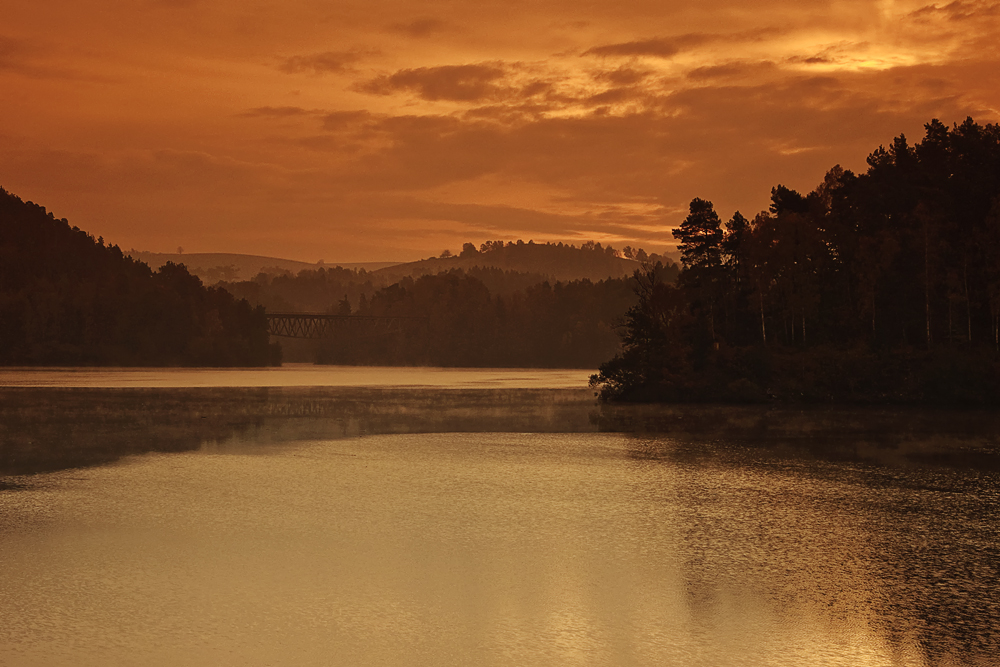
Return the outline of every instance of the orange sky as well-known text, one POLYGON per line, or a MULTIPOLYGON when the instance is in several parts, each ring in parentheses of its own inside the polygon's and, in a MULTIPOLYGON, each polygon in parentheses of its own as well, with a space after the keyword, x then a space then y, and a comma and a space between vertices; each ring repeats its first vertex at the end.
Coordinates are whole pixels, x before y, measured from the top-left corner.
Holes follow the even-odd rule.
POLYGON ((752 3, 628 0, 618 2, 314 0, 37 0, 4 3, 0 39, 0 185, 127 249, 200 252, 240 252, 326 262, 414 259, 490 239, 590 241, 665 250, 692 197, 710 198, 725 219, 738 208, 749 217, 765 206, 776 182, 808 192, 834 164, 863 171, 868 152, 902 132, 916 142, 926 120, 996 122, 1000 117, 1000 3, 834 2, 764 0, 752 3))

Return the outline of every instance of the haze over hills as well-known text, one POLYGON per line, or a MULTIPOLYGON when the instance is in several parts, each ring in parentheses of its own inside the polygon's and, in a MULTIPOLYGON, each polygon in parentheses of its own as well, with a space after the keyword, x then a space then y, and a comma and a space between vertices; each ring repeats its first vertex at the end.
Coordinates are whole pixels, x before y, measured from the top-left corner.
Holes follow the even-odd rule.
MULTIPOLYGON (((487 242, 478 249, 468 242, 462 253, 402 263, 394 262, 370 262, 340 263, 319 261, 314 263, 265 256, 230 253, 156 253, 131 250, 127 254, 155 269, 169 262, 185 265, 188 270, 208 285, 254 280, 260 272, 272 276, 287 274, 295 275, 304 270, 330 269, 336 267, 365 272, 374 284, 384 286, 408 277, 415 278, 460 269, 466 271, 477 269, 494 270, 521 275, 518 285, 527 281, 534 283, 568 281, 585 279, 593 281, 630 276, 642 263, 635 258, 635 251, 625 250, 634 257, 623 257, 614 249, 590 242, 577 247, 566 244, 538 244, 520 241, 505 243, 499 241, 487 242)), ((676 262, 666 255, 647 256, 644 252, 639 257, 663 261, 666 266, 676 262)))
POLYGON ((169 262, 176 264, 184 264, 192 274, 196 275, 207 284, 214 284, 220 281, 251 280, 259 273, 277 274, 287 272, 295 274, 302 270, 319 268, 325 266, 339 266, 350 269, 372 271, 395 265, 394 262, 330 263, 318 262, 312 263, 273 257, 232 253, 157 253, 131 250, 127 254, 155 269, 169 262))
POLYGON ((580 247, 558 243, 537 244, 519 241, 505 243, 498 241, 482 244, 478 250, 472 243, 467 243, 459 255, 425 259, 414 262, 395 265, 373 272, 391 283, 405 277, 418 277, 424 275, 432 275, 456 269, 468 270, 478 267, 538 275, 540 282, 547 280, 552 282, 587 279, 593 281, 630 276, 642 263, 632 258, 619 256, 613 248, 590 242, 580 247))
MULTIPOLYGON (((593 368, 620 349, 615 324, 635 299, 630 277, 554 281, 551 276, 607 276, 610 271, 622 272, 622 260, 614 250, 591 242, 583 247, 491 242, 478 250, 468 243, 462 257, 420 261, 396 281, 369 271, 231 254, 145 254, 145 260, 161 267, 154 272, 139 253, 126 253, 0 188, 0 365, 139 365, 251 366, 278 363, 287 348, 290 358, 326 363, 452 366, 513 366, 593 368), (393 317, 422 322, 415 329, 374 336, 367 330, 345 332, 335 341, 276 341, 269 337, 266 309, 273 311, 324 312, 373 318, 393 317), (257 273, 252 280, 222 281, 208 288, 184 264, 204 270, 201 262, 217 264, 230 273, 273 268, 275 273, 257 273), (494 265, 541 270, 546 274, 498 268, 494 265)), ((676 277, 677 267, 660 268, 676 277)))

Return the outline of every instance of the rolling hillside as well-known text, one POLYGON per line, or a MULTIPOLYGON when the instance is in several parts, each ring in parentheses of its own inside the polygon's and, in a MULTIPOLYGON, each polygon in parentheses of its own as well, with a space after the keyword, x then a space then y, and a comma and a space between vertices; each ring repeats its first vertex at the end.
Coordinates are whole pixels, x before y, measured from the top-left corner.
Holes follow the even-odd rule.
MULTIPOLYGON (((419 261, 394 265, 373 272, 390 283, 405 277, 418 277, 424 275, 433 275, 455 269, 490 268, 536 275, 542 280, 553 282, 586 279, 593 281, 630 276, 640 266, 640 262, 618 256, 608 249, 588 244, 580 248, 562 244, 540 244, 518 241, 504 245, 499 242, 484 245, 478 251, 469 243, 461 254, 456 256, 424 259, 419 261)), ((669 258, 662 258, 665 264, 669 263, 669 258)))
POLYGON ((129 255, 155 269, 169 262, 185 265, 191 273, 197 276, 207 284, 214 284, 220 281, 252 280, 259 272, 274 274, 288 272, 295 274, 302 270, 338 266, 351 269, 362 269, 372 271, 395 265, 392 262, 344 263, 313 263, 263 256, 228 253, 156 253, 130 250, 129 255))

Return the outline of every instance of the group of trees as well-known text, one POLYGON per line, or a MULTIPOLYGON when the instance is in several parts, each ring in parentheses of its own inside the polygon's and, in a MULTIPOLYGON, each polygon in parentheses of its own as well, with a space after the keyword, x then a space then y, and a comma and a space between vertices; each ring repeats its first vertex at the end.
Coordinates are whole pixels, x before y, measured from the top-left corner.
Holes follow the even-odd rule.
POLYGON ((593 368, 620 348, 614 327, 635 297, 627 277, 593 282, 587 279, 565 282, 543 282, 509 293, 493 293, 479 277, 457 269, 443 273, 403 279, 378 291, 353 306, 346 298, 337 304, 334 312, 360 316, 399 317, 411 322, 404 329, 373 336, 363 329, 346 331, 343 337, 326 342, 320 350, 320 362, 344 364, 593 368))
POLYGON ((760 398, 768 394, 808 396, 819 399, 994 400, 1000 395, 997 379, 997 352, 1000 347, 1000 125, 980 125, 969 119, 951 129, 936 120, 927 124, 924 140, 912 147, 903 135, 869 155, 867 172, 858 175, 835 166, 816 189, 805 195, 780 185, 772 189, 770 207, 749 220, 737 212, 724 225, 709 200, 693 199, 688 216, 676 231, 684 269, 676 286, 665 285, 649 272, 639 274, 639 303, 628 312, 622 353, 602 367, 595 379, 606 398, 690 400, 760 398))
POLYGON ((586 278, 595 282, 610 277, 628 277, 641 261, 671 263, 669 258, 629 247, 622 251, 595 241, 586 241, 579 246, 557 242, 536 243, 519 239, 505 242, 501 240, 487 241, 477 248, 473 243, 465 243, 459 255, 446 250, 438 257, 433 257, 417 262, 390 267, 374 272, 394 282, 406 276, 416 277, 456 269, 468 271, 477 268, 489 268, 535 275, 542 281, 568 281, 586 278))
MULTIPOLYGON (((334 340, 320 342, 283 340, 286 359, 344 364, 473 366, 594 367, 620 349, 614 326, 635 299, 627 277, 607 278, 620 271, 608 261, 621 262, 618 252, 591 241, 579 248, 568 244, 490 241, 477 248, 468 242, 459 256, 416 263, 390 269, 369 272, 338 267, 307 270, 297 273, 261 274, 249 281, 219 283, 220 287, 271 312, 326 313, 340 315, 412 318, 412 326, 374 335, 363 326, 342 328, 334 340), (552 280, 552 275, 600 275, 604 278, 552 280)), ((671 262, 660 270, 665 280, 674 281, 680 268, 671 262)), ((630 254, 650 258, 644 251, 628 249, 630 254)))
MULTIPOLYGON (((462 255, 473 262, 467 267, 409 266, 414 273, 394 280, 392 275, 337 267, 259 275, 252 281, 226 282, 207 288, 181 264, 167 263, 156 271, 37 206, 0 189, 0 365, 261 365, 280 361, 281 346, 268 340, 266 311, 307 312, 412 318, 416 326, 374 337, 357 328, 345 338, 320 344, 318 361, 330 363, 477 366, 591 367, 618 351, 615 325, 635 298, 627 278, 551 280, 551 274, 614 275, 622 253, 591 241, 579 249, 570 245, 491 241, 477 248, 467 243, 462 255)), ((670 281, 680 269, 673 264, 661 271, 670 281)), ((625 255, 649 258, 643 251, 629 249, 625 255)))
POLYGON ((483 243, 478 249, 471 243, 466 243, 460 255, 443 252, 441 257, 369 271, 336 266, 302 270, 295 274, 285 271, 262 272, 249 281, 223 280, 217 285, 255 305, 262 305, 270 312, 329 312, 332 305, 346 299, 356 307, 362 299, 369 300, 377 291, 403 280, 412 281, 424 276, 459 270, 483 283, 493 295, 508 296, 547 281, 551 284, 588 278, 594 283, 609 277, 630 276, 638 260, 674 264, 668 258, 629 247, 623 252, 590 240, 579 247, 570 244, 496 240, 483 243))
POLYGON ((321 346, 320 360, 332 363, 592 367, 609 358, 592 380, 604 398, 632 400, 764 400, 769 396, 831 400, 914 400, 999 401, 1000 393, 1000 125, 980 125, 969 119, 950 128, 935 120, 927 124, 925 137, 912 147, 903 135, 872 153, 862 175, 834 167, 815 190, 805 195, 781 185, 772 188, 770 208, 749 219, 737 212, 724 224, 709 200, 693 199, 687 218, 675 232, 684 268, 629 247, 622 251, 593 242, 581 246, 494 241, 465 245, 460 254, 372 272, 333 268, 273 275, 207 289, 181 265, 168 264, 156 272, 39 207, 0 190, 0 364, 258 365, 276 361, 276 345, 269 345, 265 310, 407 317, 422 324, 378 337, 361 334, 321 346), (614 276, 642 261, 633 278, 580 279, 588 275, 614 276))
POLYGON ((217 286, 226 290, 238 298, 246 299, 252 305, 264 307, 268 312, 310 312, 315 313, 328 312, 332 305, 345 298, 356 304, 360 299, 369 297, 387 284, 385 280, 363 269, 350 269, 337 266, 303 270, 294 275, 290 272, 260 273, 253 280, 239 281, 220 281, 217 286))
POLYGON ((279 349, 269 344, 265 312, 219 288, 206 288, 182 266, 169 263, 156 271, 124 255, 117 246, 110 246, 47 212, 43 207, 24 201, 0 187, 0 365, 263 365, 278 361, 279 349))
MULTIPOLYGON (((550 257, 561 252, 567 253, 578 249, 574 244, 565 244, 561 242, 548 242, 544 244, 536 244, 530 240, 526 243, 520 240, 506 242, 499 240, 483 242, 478 249, 471 243, 465 243, 459 257, 464 258, 493 253, 516 252, 521 248, 536 246, 552 249, 549 253, 550 257)), ((579 250, 591 253, 599 253, 612 257, 631 259, 639 261, 662 261, 666 258, 656 254, 650 255, 643 249, 626 246, 620 251, 610 245, 604 246, 599 242, 591 240, 581 244, 579 250)), ((450 251, 446 250, 441 257, 452 256, 450 251)))

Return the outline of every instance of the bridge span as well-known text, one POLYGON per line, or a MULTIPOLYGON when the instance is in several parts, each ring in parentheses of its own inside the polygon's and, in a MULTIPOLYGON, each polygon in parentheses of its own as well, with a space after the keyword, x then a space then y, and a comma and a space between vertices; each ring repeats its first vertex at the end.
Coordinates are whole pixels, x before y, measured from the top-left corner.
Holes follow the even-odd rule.
POLYGON ((363 333, 367 335, 376 335, 406 332, 426 325, 428 317, 364 316, 299 313, 267 313, 268 334, 275 336, 311 339, 329 338, 347 333, 363 333))

